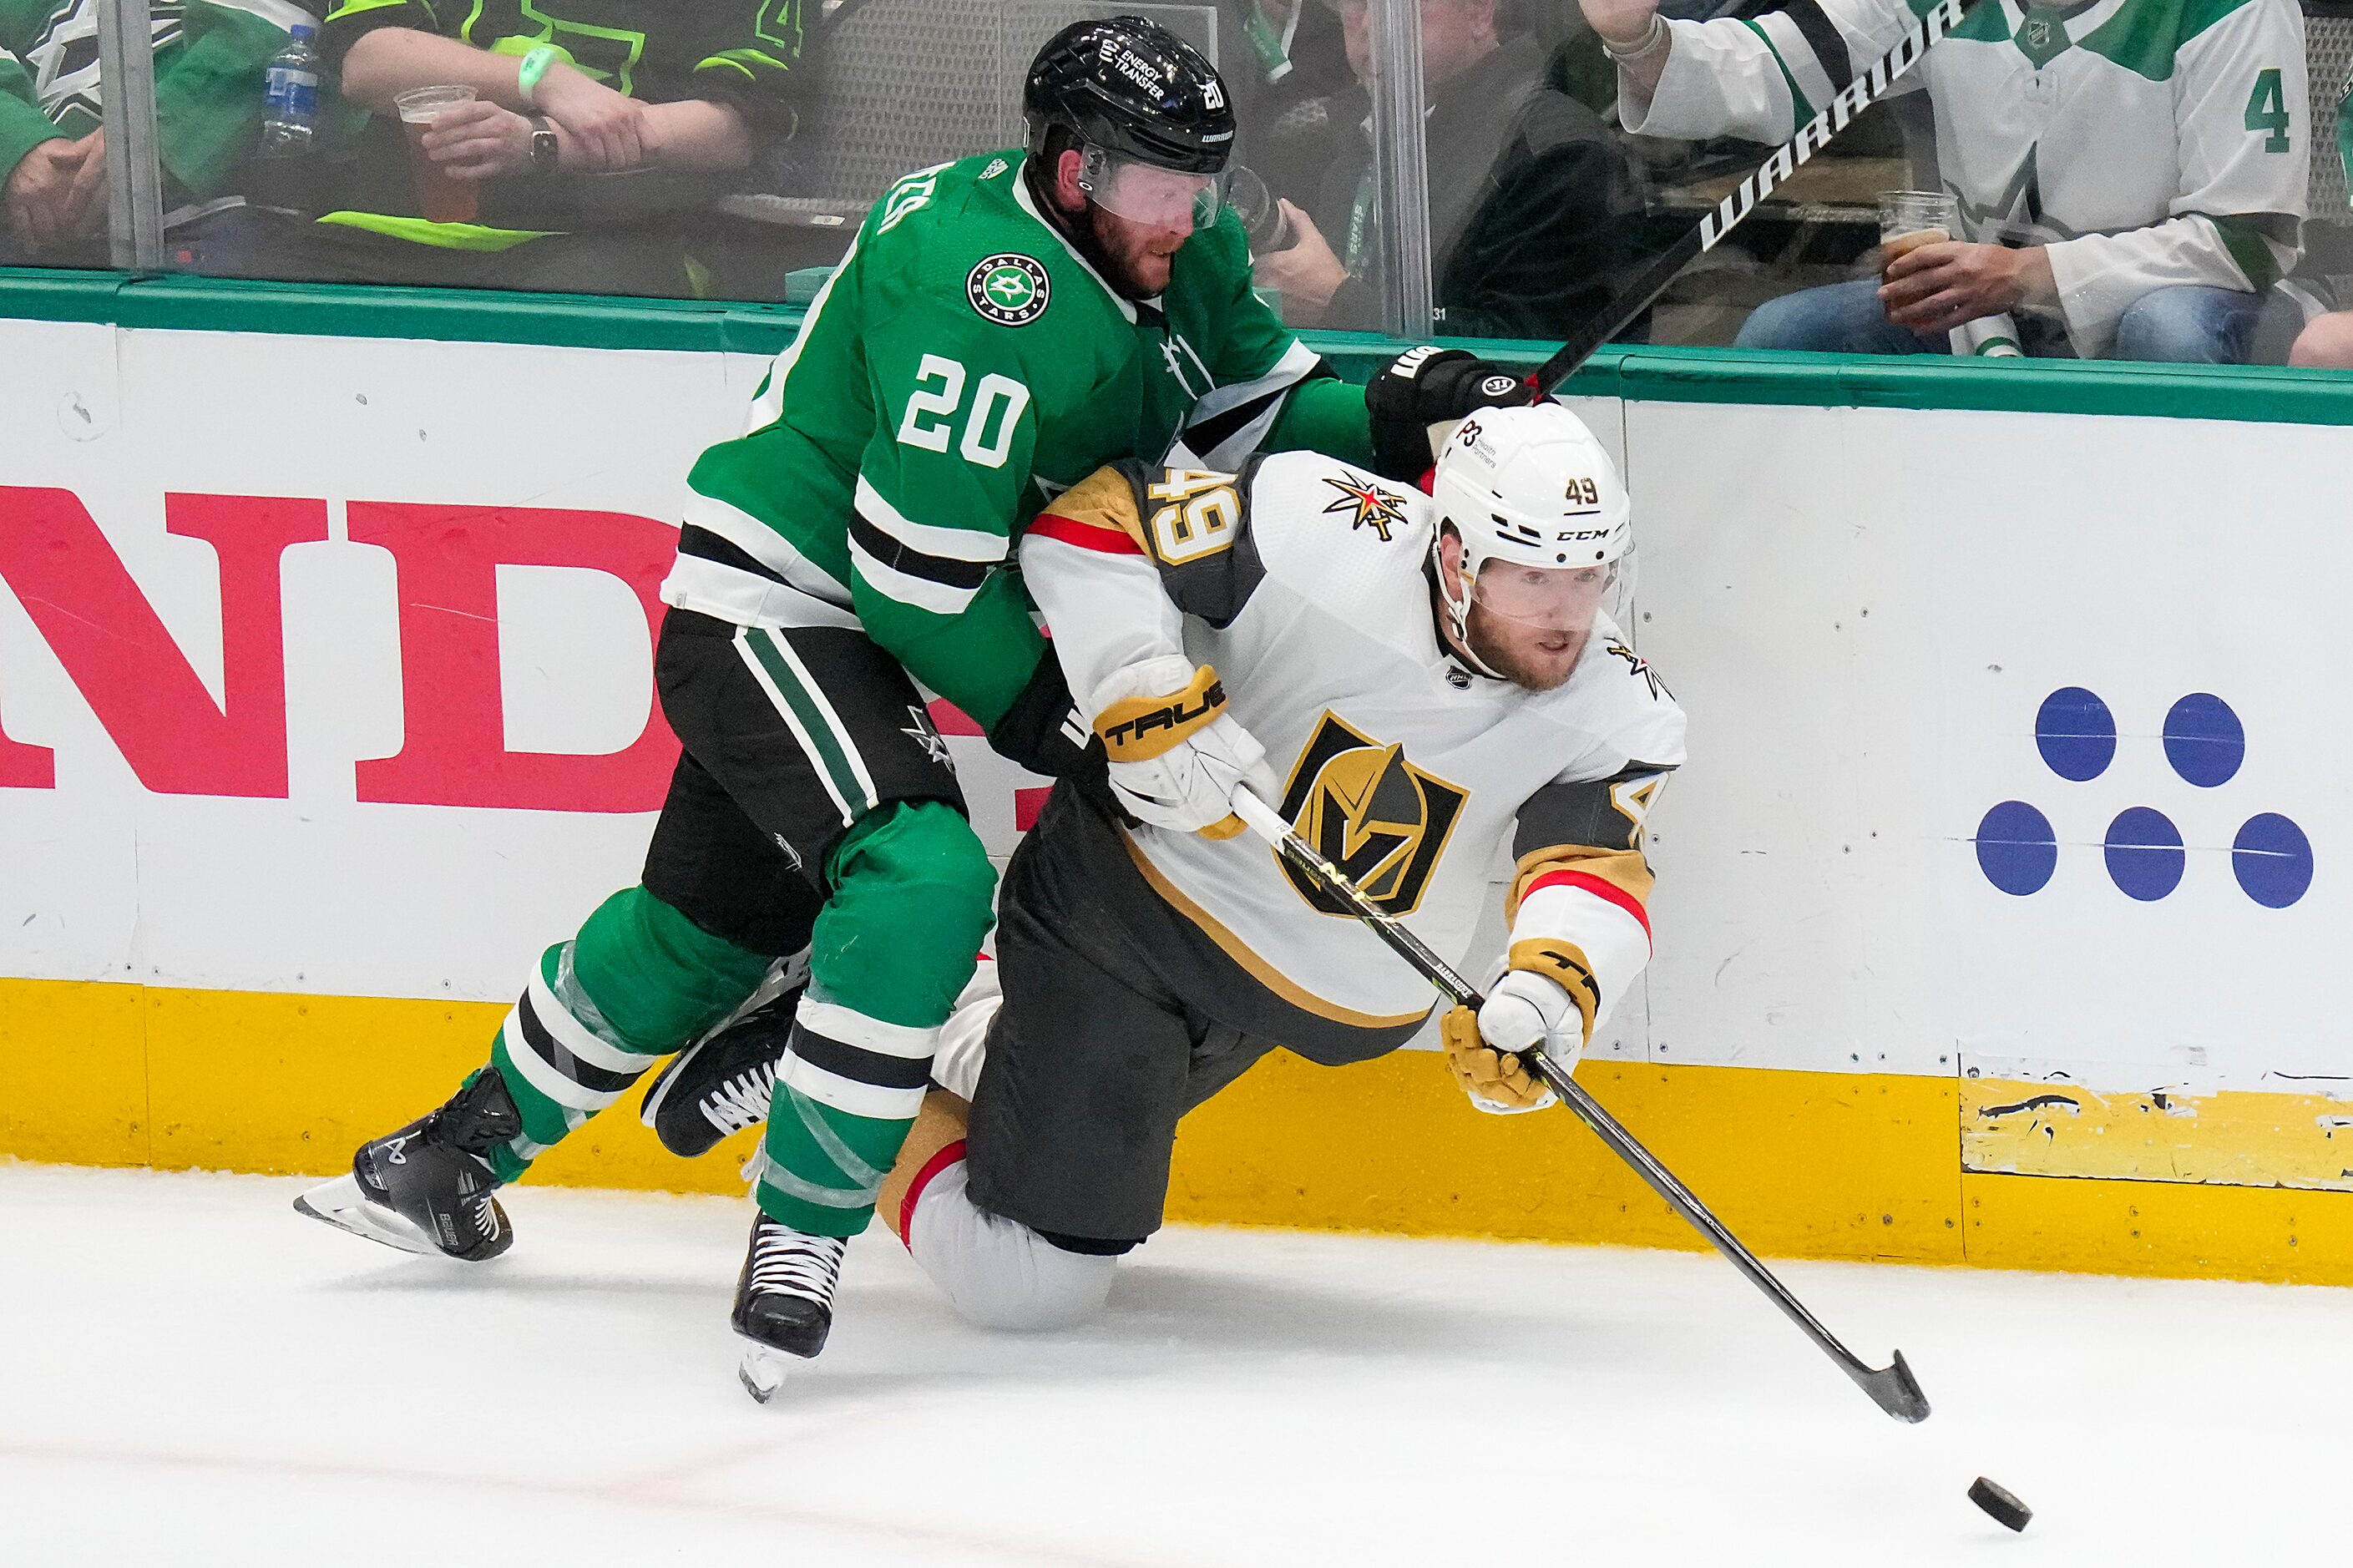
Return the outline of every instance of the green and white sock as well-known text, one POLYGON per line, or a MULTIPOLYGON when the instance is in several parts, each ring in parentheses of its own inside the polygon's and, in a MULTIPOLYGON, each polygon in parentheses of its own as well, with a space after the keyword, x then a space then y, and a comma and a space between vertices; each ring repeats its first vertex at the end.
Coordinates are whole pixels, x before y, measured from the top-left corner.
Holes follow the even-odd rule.
POLYGON ((622 1096, 656 1059, 679 1048, 733 1011, 756 989, 771 960, 707 934, 639 886, 617 894, 594 912, 575 939, 546 949, 528 987, 502 1025, 491 1054, 522 1116, 523 1132, 492 1155, 501 1180, 512 1181, 542 1152, 622 1096))
POLYGON ((767 1215, 811 1235, 849 1237, 862 1231, 871 1215, 874 1197, 922 1104, 939 1034, 971 972, 993 916, 994 876, 980 843, 960 813, 941 802, 898 803, 864 816, 830 857, 832 894, 815 925, 810 974, 772 1099, 757 1200, 767 1215))

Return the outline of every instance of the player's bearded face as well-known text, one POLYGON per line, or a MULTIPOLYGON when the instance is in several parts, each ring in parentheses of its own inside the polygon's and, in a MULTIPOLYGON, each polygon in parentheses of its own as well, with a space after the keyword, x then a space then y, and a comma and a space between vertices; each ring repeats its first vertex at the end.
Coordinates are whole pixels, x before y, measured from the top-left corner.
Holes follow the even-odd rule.
POLYGON ((1180 212, 1176 220, 1183 227, 1158 226, 1129 220, 1098 205, 1090 205, 1088 217, 1100 256, 1106 267, 1106 279, 1122 296, 1135 300, 1150 300, 1163 293, 1169 285, 1174 257, 1193 233, 1190 223, 1180 212))
POLYGON ((1590 637, 1590 620, 1581 628, 1551 627, 1503 616, 1474 597, 1466 620, 1466 639, 1476 658, 1508 679, 1530 691, 1548 691, 1562 685, 1574 670, 1590 637))
POLYGON ((1192 174, 1145 165, 1092 148, 1065 150, 1056 172, 1055 197, 1066 221, 1085 226, 1083 248, 1114 290, 1131 300, 1156 299, 1169 285, 1174 257, 1198 228, 1214 221, 1224 198, 1226 175, 1192 174))
MULTIPOLYGON (((1502 559, 1483 563, 1472 591, 1463 631, 1471 652, 1489 668, 1529 691, 1555 689, 1570 677, 1589 641, 1595 616, 1616 575, 1611 568, 1538 569, 1502 559)), ((1451 537, 1446 542, 1446 570, 1458 594, 1461 583, 1460 547, 1451 537)))

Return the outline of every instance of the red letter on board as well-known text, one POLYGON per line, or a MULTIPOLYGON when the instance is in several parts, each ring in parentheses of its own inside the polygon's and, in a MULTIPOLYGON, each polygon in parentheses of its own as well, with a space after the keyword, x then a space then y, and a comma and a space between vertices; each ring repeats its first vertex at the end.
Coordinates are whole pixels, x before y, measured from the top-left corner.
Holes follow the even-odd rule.
MULTIPOLYGON (((65 489, 0 487, 0 580, 4 578, 143 785, 159 793, 283 798, 288 791, 284 662, 279 562, 288 546, 328 538, 324 503, 318 500, 166 495, 166 531, 209 542, 219 562, 225 700, 216 704, 78 497, 65 489)), ((47 750, 12 742, 0 750, 0 784, 48 784, 47 750)))
POLYGON ((636 591, 653 636, 663 610, 657 593, 676 550, 676 530, 639 516, 581 510, 353 502, 347 507, 351 541, 386 547, 397 562, 405 733, 397 755, 357 763, 358 797, 361 801, 596 812, 646 812, 660 805, 680 749, 654 703, 636 742, 617 752, 596 755, 516 752, 506 750, 498 641, 496 570, 500 564, 587 567, 620 577, 636 591))

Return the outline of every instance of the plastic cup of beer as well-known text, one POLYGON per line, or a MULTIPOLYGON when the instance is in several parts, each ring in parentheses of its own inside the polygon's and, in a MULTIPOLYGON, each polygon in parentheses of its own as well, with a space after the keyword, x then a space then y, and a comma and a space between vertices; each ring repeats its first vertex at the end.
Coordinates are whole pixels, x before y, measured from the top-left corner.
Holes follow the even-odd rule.
POLYGON ((459 104, 475 100, 476 89, 463 85, 424 86, 397 94, 394 101, 406 136, 415 193, 422 217, 433 222, 470 223, 479 216, 479 191, 476 184, 453 177, 426 152, 422 140, 440 114, 459 104))
POLYGON ((1945 192, 1896 191, 1881 193, 1877 198, 1883 265, 1922 246, 1952 240, 1958 226, 1957 199, 1945 192))

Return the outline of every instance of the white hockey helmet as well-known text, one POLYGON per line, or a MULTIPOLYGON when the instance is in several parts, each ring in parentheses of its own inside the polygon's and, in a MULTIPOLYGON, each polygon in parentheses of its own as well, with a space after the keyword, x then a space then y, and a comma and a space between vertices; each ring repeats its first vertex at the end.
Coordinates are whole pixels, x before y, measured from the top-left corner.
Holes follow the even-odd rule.
POLYGON ((1574 414, 1546 399, 1530 406, 1482 409, 1461 423, 1437 458, 1432 490, 1438 514, 1461 541, 1461 597, 1440 584, 1459 640, 1465 638, 1472 601, 1508 618, 1546 624, 1567 618, 1563 629, 1586 630, 1596 610, 1613 615, 1628 577, 1632 546, 1630 498, 1607 452, 1574 414))

